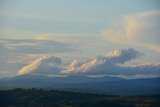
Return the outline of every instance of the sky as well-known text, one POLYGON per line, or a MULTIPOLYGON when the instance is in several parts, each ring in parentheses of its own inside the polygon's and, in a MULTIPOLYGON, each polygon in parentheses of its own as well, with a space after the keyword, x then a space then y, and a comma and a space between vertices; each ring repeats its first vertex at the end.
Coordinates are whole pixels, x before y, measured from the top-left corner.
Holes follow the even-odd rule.
POLYGON ((105 75, 125 77, 145 77, 160 76, 160 30, 159 32, 160 24, 160 0, 84 0, 13 0, 0 0, 0 78, 10 77, 27 73, 31 73, 47 75, 66 75, 70 74, 85 75, 105 75))

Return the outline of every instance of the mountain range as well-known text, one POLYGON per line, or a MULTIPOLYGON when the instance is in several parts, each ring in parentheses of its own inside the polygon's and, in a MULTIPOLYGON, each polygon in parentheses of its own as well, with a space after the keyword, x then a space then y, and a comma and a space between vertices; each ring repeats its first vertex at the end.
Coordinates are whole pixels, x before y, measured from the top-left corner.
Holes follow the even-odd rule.
POLYGON ((114 77, 105 76, 101 77, 92 77, 81 75, 72 75, 60 77, 50 77, 42 75, 24 74, 25 75, 14 76, 16 77, 0 79, 0 89, 3 90, 17 88, 36 88, 51 89, 55 89, 73 91, 91 92, 98 93, 112 94, 121 95, 143 95, 156 94, 160 94, 160 77, 155 78, 135 79, 126 80, 126 79, 114 77))

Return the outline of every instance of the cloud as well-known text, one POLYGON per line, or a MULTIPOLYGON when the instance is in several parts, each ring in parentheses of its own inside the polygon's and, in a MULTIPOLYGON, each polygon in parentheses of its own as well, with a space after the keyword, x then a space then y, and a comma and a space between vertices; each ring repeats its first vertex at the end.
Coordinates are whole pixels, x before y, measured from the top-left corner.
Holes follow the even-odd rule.
POLYGON ((43 57, 38 59, 34 61, 30 64, 26 66, 25 66, 21 69, 19 70, 17 74, 20 75, 29 73, 38 74, 46 74, 44 75, 51 74, 56 74, 61 71, 60 64, 61 66, 61 59, 57 57, 51 56, 49 57, 43 57))
POLYGON ((26 66, 25 66, 16 74, 20 75, 28 73, 38 74, 49 75, 68 75, 72 74, 81 75, 101 75, 120 76, 134 76, 136 75, 144 77, 144 75, 156 76, 160 76, 160 64, 152 64, 134 65, 126 65, 127 62, 135 59, 140 57, 143 54, 138 51, 132 48, 127 48, 129 49, 120 49, 110 52, 104 56, 98 56, 94 58, 90 59, 86 59, 85 61, 80 61, 74 60, 69 64, 63 65, 60 58, 54 56, 46 57, 42 57, 34 61, 30 64, 26 66))
MULTIPOLYGON (((27 39, 16 39, 0 38, 0 71, 10 72, 12 73, 8 73, 8 76, 14 76, 17 72, 19 69, 35 60, 43 56, 53 55, 58 54, 68 54, 72 53, 72 54, 77 52, 79 50, 77 49, 69 43, 66 43, 58 41, 49 40, 45 40, 27 39)), ((3 75, 1 72, 0 75, 2 74, 3 75)))
POLYGON ((113 27, 108 29, 102 33, 102 36, 105 40, 110 41, 116 43, 123 44, 127 44, 142 45, 154 50, 158 52, 160 52, 160 41, 159 43, 160 37, 160 29, 159 31, 160 25, 160 11, 146 11, 144 12, 132 15, 124 16, 123 19, 124 19, 122 23, 123 24, 116 25, 113 27))
POLYGON ((108 53, 106 57, 102 56, 98 56, 92 59, 84 61, 85 62, 79 62, 75 60, 69 65, 63 73, 70 74, 75 74, 100 75, 138 75, 160 75, 160 64, 150 64, 134 66, 126 66, 121 64, 123 64, 136 58, 137 58, 142 55, 141 53, 131 48, 128 49, 116 50, 112 52, 108 53))
POLYGON ((112 52, 108 53, 106 57, 102 56, 97 56, 97 57, 86 61, 81 63, 75 60, 69 65, 65 72, 68 73, 76 73, 83 72, 81 73, 86 72, 84 73, 88 72, 92 72, 92 73, 94 72, 105 71, 109 68, 113 66, 116 66, 118 64, 124 64, 126 62, 136 58, 140 56, 141 54, 141 53, 131 48, 127 49, 116 50, 112 52))
POLYGON ((119 63, 120 64, 122 64, 126 62, 136 58, 142 55, 142 53, 139 53, 141 52, 134 50, 136 49, 130 48, 128 49, 119 49, 111 52, 107 54, 107 59, 110 64, 115 65, 119 63))
POLYGON ((43 57, 38 59, 34 61, 30 64, 22 68, 17 74, 19 75, 28 73, 45 74, 56 74, 61 72, 62 74, 69 73, 94 73, 98 71, 101 71, 98 73, 102 73, 102 68, 104 73, 106 68, 107 67, 111 66, 115 66, 118 64, 123 64, 126 62, 136 58, 140 56, 141 54, 141 53, 131 48, 128 49, 126 49, 116 50, 112 52, 108 53, 106 57, 100 56, 96 56, 98 57, 88 60, 87 60, 81 63, 75 60, 68 66, 67 67, 66 69, 61 66, 61 59, 53 56, 49 57, 43 57))
POLYGON ((48 39, 49 40, 50 39, 49 34, 37 34, 39 35, 35 35, 35 38, 39 40, 47 40, 48 39))
MULTIPOLYGON (((30 54, 42 54, 57 53, 66 52, 77 51, 77 50, 73 48, 75 47, 71 47, 69 43, 65 43, 56 41, 48 40, 44 40, 28 39, 8 39, 0 38, 0 50, 2 47, 3 51, 5 46, 7 50, 8 48, 9 53, 13 53, 30 54), (2 46, 3 44, 3 48, 2 46)), ((1 55, 1 51, 0 53, 1 55)))

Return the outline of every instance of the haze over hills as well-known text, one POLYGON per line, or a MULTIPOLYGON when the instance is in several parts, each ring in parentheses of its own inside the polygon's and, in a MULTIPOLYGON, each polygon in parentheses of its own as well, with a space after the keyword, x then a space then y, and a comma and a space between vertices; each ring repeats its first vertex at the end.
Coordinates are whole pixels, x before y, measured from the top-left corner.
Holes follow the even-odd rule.
POLYGON ((101 77, 92 77, 75 75, 71 75, 63 77, 51 77, 40 75, 24 74, 26 75, 20 75, 15 77, 3 79, 0 80, 1 87, 1 91, 3 89, 23 88, 35 88, 52 89, 56 89, 74 91, 81 91, 86 92, 103 93, 113 94, 124 95, 137 95, 160 94, 160 86, 159 81, 160 83, 160 77, 156 78, 136 79, 127 80, 125 79, 114 77, 105 76, 101 77))
POLYGON ((106 76, 102 77, 91 77, 79 75, 73 75, 57 77, 50 77, 42 75, 26 74, 22 75, 21 75, 10 78, 1 79, 1 84, 13 86, 18 86, 22 87, 28 85, 30 87, 51 87, 52 85, 55 86, 62 84, 66 84, 83 83, 92 83, 97 82, 112 81, 116 81, 125 80, 121 78, 119 78, 106 76))

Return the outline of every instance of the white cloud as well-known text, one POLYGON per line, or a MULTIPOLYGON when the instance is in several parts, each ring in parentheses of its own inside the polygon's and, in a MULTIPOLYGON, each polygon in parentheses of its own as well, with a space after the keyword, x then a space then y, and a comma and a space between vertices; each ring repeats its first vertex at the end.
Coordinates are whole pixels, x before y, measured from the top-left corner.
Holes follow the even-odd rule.
POLYGON ((128 65, 125 65, 127 62, 137 58, 141 56, 143 54, 138 51, 134 50, 136 49, 128 48, 130 49, 125 49, 117 50, 110 52, 105 56, 98 56, 94 58, 83 61, 82 62, 75 60, 68 65, 66 63, 66 66, 62 66, 61 59, 57 57, 52 56, 48 57, 43 57, 38 59, 34 61, 30 64, 26 66, 23 67, 17 74, 19 75, 29 73, 39 74, 50 75, 55 75, 53 74, 60 75, 76 74, 81 75, 109 75, 114 76, 112 75, 119 76, 127 76, 142 75, 140 76, 147 75, 153 75, 160 76, 160 64, 148 64, 132 66, 128 65))
POLYGON ((59 72, 60 72, 61 68, 60 67, 61 63, 61 59, 57 57, 51 56, 49 57, 43 57, 38 59, 34 61, 30 64, 26 66, 24 66, 20 71, 19 70, 17 74, 20 75, 29 73, 40 74, 46 74, 44 75, 51 74, 55 74, 59 72))
POLYGON ((104 72, 108 70, 107 69, 114 66, 118 64, 124 64, 126 62, 136 58, 140 56, 141 54, 141 53, 131 48, 128 49, 116 50, 112 52, 108 53, 107 57, 99 56, 98 56, 95 58, 88 60, 84 62, 79 62, 75 60, 70 64, 64 73, 81 73, 92 72, 92 73, 101 71, 103 70, 104 72))
POLYGON ((108 29, 102 33, 104 39, 105 39, 112 42, 122 44, 131 44, 147 46, 147 47, 152 49, 158 52, 160 52, 160 41, 159 43, 160 37, 160 29, 159 31, 160 25, 160 11, 147 11, 145 12, 144 12, 132 15, 124 16, 124 20, 121 25, 116 25, 113 27, 108 29))
MULTIPOLYGON (((0 38, 0 71, 12 72, 7 74, 9 75, 7 76, 14 76, 20 68, 21 68, 26 65, 27 65, 33 61, 43 56, 54 55, 56 54, 75 53, 78 51, 75 47, 68 43, 61 42, 50 40, 45 40, 27 39, 14 39, 0 38)), ((0 75, 3 75, 1 72, 0 75)))
POLYGON ((111 52, 107 54, 107 58, 109 59, 107 59, 110 64, 115 65, 119 63, 120 64, 122 64, 126 62, 127 61, 129 61, 138 57, 142 55, 142 53, 139 53, 141 52, 134 50, 136 49, 130 48, 128 49, 119 49, 111 52))
POLYGON ((126 62, 136 58, 140 56, 141 54, 141 53, 131 48, 128 49, 116 50, 112 52, 108 53, 106 57, 101 56, 97 56, 97 57, 83 62, 79 62, 75 60, 69 65, 63 73, 70 74, 79 74, 96 75, 160 75, 160 64, 150 64, 134 66, 125 66, 121 64, 127 63, 126 62))

